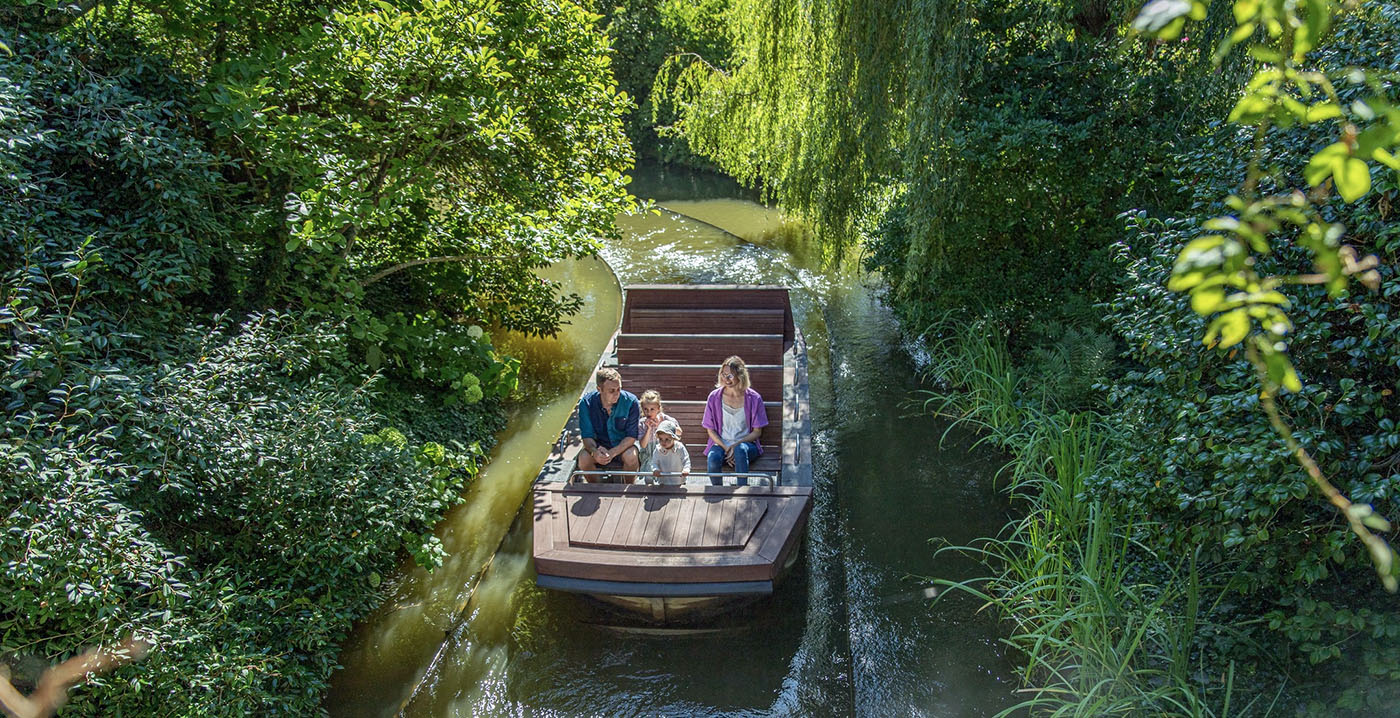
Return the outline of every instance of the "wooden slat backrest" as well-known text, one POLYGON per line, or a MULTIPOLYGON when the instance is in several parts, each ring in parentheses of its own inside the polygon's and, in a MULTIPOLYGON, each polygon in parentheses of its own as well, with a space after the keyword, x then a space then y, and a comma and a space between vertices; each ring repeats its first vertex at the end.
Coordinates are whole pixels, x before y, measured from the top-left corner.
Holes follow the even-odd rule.
POLYGON ((724 285, 630 285, 625 287, 627 306, 631 308, 671 308, 678 307, 701 308, 754 308, 785 309, 788 304, 788 293, 785 287, 724 285))
MULTIPOLYGON (((676 400, 704 400, 715 387, 719 366, 701 365, 620 365, 616 367, 621 374, 624 388, 638 395, 648 389, 657 389, 664 399, 670 397, 676 400)), ((751 365, 747 366, 752 387, 767 400, 781 400, 783 393, 783 371, 781 365, 751 365)))
POLYGON ((749 363, 778 365, 782 363, 783 339, 781 334, 726 334, 704 335, 644 334, 618 334, 616 347, 618 364, 645 364, 668 363, 691 364, 713 363, 716 367, 727 357, 737 355, 749 363))
POLYGON ((784 329, 785 315, 782 309, 706 309, 672 308, 633 309, 629 308, 623 331, 629 333, 702 334, 737 333, 782 334, 784 329))
MULTIPOLYGON (((688 401, 668 400, 663 393, 662 398, 664 411, 681 423, 683 428, 691 422, 698 426, 703 417, 705 401, 688 401)), ((765 404, 765 413, 770 425, 780 424, 782 419, 782 406, 780 402, 768 400, 765 404)))
POLYGON ((623 333, 715 333, 734 332, 783 334, 785 346, 793 341, 794 333, 791 309, 786 288, 764 286, 707 285, 633 285, 625 288, 626 296, 622 328, 623 333))

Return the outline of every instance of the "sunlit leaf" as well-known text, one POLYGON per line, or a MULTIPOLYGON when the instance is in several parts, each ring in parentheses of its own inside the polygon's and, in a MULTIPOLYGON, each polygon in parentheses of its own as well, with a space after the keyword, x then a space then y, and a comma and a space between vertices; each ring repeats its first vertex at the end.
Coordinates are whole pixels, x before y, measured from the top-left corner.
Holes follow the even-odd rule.
POLYGON ((1268 115, 1273 106, 1273 102, 1270 98, 1255 92, 1250 92, 1240 98, 1228 116, 1229 121, 1245 124, 1251 124, 1268 115))
POLYGON ((1249 329, 1249 320, 1247 312, 1242 309, 1237 309, 1222 314, 1212 321, 1203 340, 1206 345, 1221 348, 1226 348, 1238 344, 1247 336, 1249 329))
POLYGON ((1199 314, 1204 316, 1214 313, 1225 301, 1225 291, 1223 287, 1215 286, 1211 287, 1198 287, 1190 296, 1192 308, 1199 314))
POLYGON ((1340 106, 1332 102, 1324 102, 1315 104, 1307 108, 1304 118, 1306 122, 1312 123, 1341 116, 1342 112, 1340 106))
POLYGON ((1286 354, 1282 352, 1269 349, 1263 352, 1266 368, 1267 376, 1272 383, 1294 392, 1301 391, 1301 383, 1295 369, 1286 354))
POLYGON ((1341 197, 1348 202, 1354 201, 1365 195, 1370 190, 1371 181, 1369 168, 1363 160, 1353 157, 1345 159, 1335 170, 1333 174, 1337 189, 1341 197))
POLYGON ((1304 171, 1304 177, 1310 186, 1318 186, 1332 174, 1338 164, 1349 156, 1349 151, 1345 143, 1339 142, 1330 145, 1321 150, 1310 159, 1304 171))
POLYGON ((1259 12, 1263 0, 1236 0, 1232 6, 1232 10, 1236 23, 1241 24, 1253 19, 1259 12))

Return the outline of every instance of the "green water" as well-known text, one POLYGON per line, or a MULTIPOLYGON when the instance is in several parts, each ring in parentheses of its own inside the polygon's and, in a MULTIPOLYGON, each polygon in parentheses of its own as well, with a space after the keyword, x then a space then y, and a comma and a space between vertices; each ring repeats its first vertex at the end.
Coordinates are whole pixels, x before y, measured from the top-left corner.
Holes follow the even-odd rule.
POLYGON ((833 270, 806 244, 798 227, 726 183, 695 174, 664 175, 655 169, 640 171, 633 191, 657 199, 662 213, 621 219, 624 237, 602 253, 623 283, 766 283, 791 287, 794 317, 808 339, 814 418, 815 480, 819 489, 801 565, 772 599, 719 622, 709 634, 650 636, 616 630, 617 621, 575 597, 539 590, 533 584, 528 513, 520 511, 533 476, 617 321, 619 296, 609 267, 593 261, 557 268, 554 276, 585 296, 587 309, 557 340, 502 339, 512 352, 525 358, 527 392, 468 502, 438 527, 452 559, 432 574, 408 567, 392 583, 389 600, 347 641, 326 707, 334 716, 671 715, 984 716, 1010 704, 1015 681, 998 650, 996 625, 969 598, 955 597, 930 605, 927 577, 962 578, 979 573, 973 564, 947 555, 934 559, 930 538, 962 543, 995 533, 1005 520, 1005 505, 992 486, 1000 458, 970 449, 975 438, 915 412, 908 402, 917 385, 916 366, 889 311, 879 303, 879 282, 852 269, 833 270))

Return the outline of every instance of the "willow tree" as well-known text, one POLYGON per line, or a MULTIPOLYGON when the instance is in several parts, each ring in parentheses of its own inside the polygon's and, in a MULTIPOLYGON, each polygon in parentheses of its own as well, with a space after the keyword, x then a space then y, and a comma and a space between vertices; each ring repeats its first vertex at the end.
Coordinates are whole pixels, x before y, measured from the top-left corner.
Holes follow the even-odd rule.
POLYGON ((1186 128, 1210 110, 1210 102, 1185 103, 1171 83, 1205 64, 1209 48, 1203 43, 1147 44, 1124 39, 1133 6, 1122 2, 984 1, 884 3, 861 0, 819 0, 796 4, 767 0, 742 0, 729 10, 736 54, 728 65, 714 66, 680 55, 662 71, 667 95, 681 110, 674 130, 740 180, 762 185, 771 199, 814 222, 830 248, 839 249, 871 224, 868 264, 885 272, 896 292, 896 308, 918 324, 948 309, 991 306, 1023 318, 1057 306, 1062 289, 1102 296, 1110 282, 1106 251, 1120 227, 1115 215, 1126 209, 1156 203, 1158 168, 1186 128))

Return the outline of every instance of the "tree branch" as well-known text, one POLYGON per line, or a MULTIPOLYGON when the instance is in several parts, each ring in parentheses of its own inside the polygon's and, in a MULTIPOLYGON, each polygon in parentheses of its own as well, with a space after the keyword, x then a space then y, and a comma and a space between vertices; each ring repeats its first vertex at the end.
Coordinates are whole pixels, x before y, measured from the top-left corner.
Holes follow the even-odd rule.
MULTIPOLYGON (((1310 455, 1295 437, 1291 429, 1283 419, 1273 398, 1276 387, 1267 377, 1267 368, 1252 345, 1247 347, 1247 357, 1254 366, 1264 389, 1260 395, 1261 404, 1273 429, 1284 441, 1289 451, 1304 469, 1312 482, 1326 498, 1342 515, 1353 532, 1368 549, 1380 579, 1388 591, 1394 593, 1397 589, 1397 579, 1391 572, 1395 554, 1387 542, 1368 527, 1364 518, 1374 515, 1370 505, 1355 505, 1330 482, 1310 455)), ((1388 523, 1378 517, 1379 523, 1388 529, 1388 523)))
POLYGON ((35 690, 28 696, 22 696, 9 680, 0 675, 0 707, 6 715, 15 718, 49 718, 67 701, 69 688, 88 680, 91 676, 111 670, 125 663, 143 658, 151 645, 143 640, 132 638, 115 647, 102 649, 94 648, 87 651, 45 671, 41 677, 35 690))
POLYGON ((469 254, 461 255, 444 256, 412 260, 386 268, 368 277, 360 283, 362 287, 376 282, 391 274, 416 266, 439 263, 462 262, 473 260, 504 261, 512 258, 507 256, 469 254))

